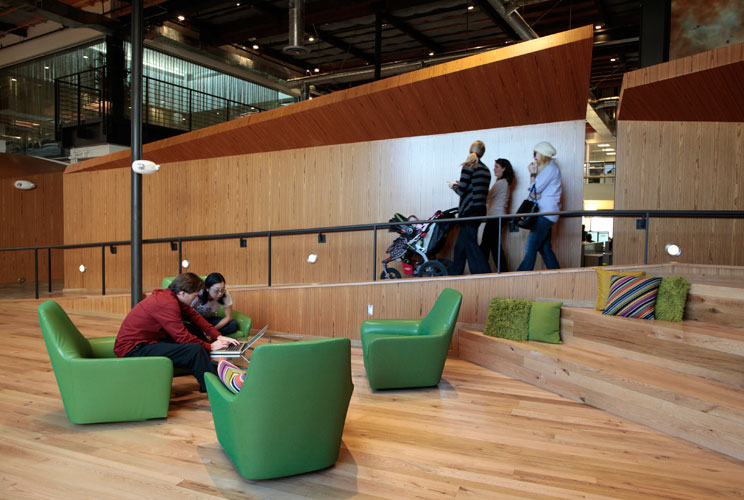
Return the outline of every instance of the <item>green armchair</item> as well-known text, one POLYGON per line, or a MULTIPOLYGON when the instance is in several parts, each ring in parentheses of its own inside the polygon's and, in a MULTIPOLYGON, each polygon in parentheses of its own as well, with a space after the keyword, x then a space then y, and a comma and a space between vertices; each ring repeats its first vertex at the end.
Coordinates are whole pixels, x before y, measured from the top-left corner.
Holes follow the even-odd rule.
POLYGON ((207 372, 205 379, 218 440, 240 474, 251 480, 266 479, 298 474, 329 467, 337 461, 348 406, 353 389, 350 364, 350 342, 347 337, 260 345, 254 350, 241 391, 236 394, 227 389, 217 376, 207 372))
POLYGON ((173 370, 172 361, 165 357, 144 357, 116 358, 113 351, 115 337, 84 338, 62 308, 54 300, 45 302, 38 307, 39 320, 43 336, 60 392, 66 414, 70 422, 78 424, 142 420, 167 417, 170 399, 173 370))
MULTIPOLYGON (((251 332, 252 320, 248 315, 239 312, 233 309, 232 313, 233 319, 238 323, 238 330, 231 334, 226 335, 227 337, 238 338, 242 338, 249 337, 251 332)), ((168 287, 175 277, 171 276, 172 277, 166 277, 162 279, 161 287, 164 289, 168 287)), ((221 306, 217 312, 217 316, 224 317, 224 311, 221 306)), ((202 280, 206 279, 206 275, 199 275, 202 280)))
POLYGON ((427 316, 421 320, 396 319, 367 320, 361 324, 361 336, 365 368, 371 388, 378 389, 425 387, 437 385, 440 381, 462 300, 462 295, 454 289, 445 288, 427 316))

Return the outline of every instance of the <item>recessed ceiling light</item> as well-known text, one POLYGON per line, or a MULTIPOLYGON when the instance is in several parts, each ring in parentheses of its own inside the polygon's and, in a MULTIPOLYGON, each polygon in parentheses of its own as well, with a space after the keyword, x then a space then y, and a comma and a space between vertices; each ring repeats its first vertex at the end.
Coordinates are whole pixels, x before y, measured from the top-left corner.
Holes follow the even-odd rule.
POLYGON ((309 38, 308 36, 308 41, 311 42, 312 42, 316 39, 312 36, 310 36, 309 38))
POLYGON ((320 71, 320 69, 316 67, 315 69, 314 67, 314 72, 317 73, 321 72, 320 71))
POLYGON ((468 11, 473 10, 474 10, 474 6, 473 5, 469 5, 467 8, 468 11))
POLYGON ((254 50, 258 50, 259 49, 259 45, 257 44, 253 44, 252 47, 254 50))
POLYGON ((602 25, 595 25, 595 29, 598 30, 602 28, 602 25))
POLYGON ((87 55, 83 55, 83 59, 88 59, 88 56, 87 55))
POLYGON ((430 51, 428 55, 430 56, 433 56, 434 54, 433 50, 431 53, 430 51))
POLYGON ((185 16, 181 15, 177 16, 177 18, 179 21, 185 21, 185 16))
POLYGON ((15 82, 18 80, 15 78, 11 78, 12 83, 13 82, 15 82))
POLYGON ((50 69, 49 66, 45 66, 44 69, 46 70, 50 69))
POLYGON ((236 6, 239 7, 241 5, 239 1, 237 4, 236 2, 236 6))
POLYGON ((606 147, 611 147, 611 145, 609 144, 597 144, 597 147, 601 147, 599 148, 606 147))
POLYGON ((617 154, 614 152, 606 152, 606 155, 610 156, 614 156, 617 154))
POLYGON ((610 62, 616 62, 617 60, 617 58, 612 58, 611 57, 610 62))

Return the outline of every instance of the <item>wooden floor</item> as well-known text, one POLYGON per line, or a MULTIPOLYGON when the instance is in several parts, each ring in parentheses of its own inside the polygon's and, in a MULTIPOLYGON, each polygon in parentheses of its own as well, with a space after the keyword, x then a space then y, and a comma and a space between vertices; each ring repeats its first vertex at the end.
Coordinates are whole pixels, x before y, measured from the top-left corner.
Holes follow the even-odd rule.
MULTIPOLYGON (((367 385, 360 349, 353 349, 352 365, 355 388, 348 413, 339 462, 330 469, 282 479, 257 482, 245 480, 238 474, 216 440, 207 396, 199 393, 192 377, 175 378, 168 419, 144 422, 78 426, 67 422, 38 324, 34 302, 0 300, 0 499, 159 498, 195 499, 212 498, 245 499, 559 499, 711 499, 744 497, 744 463, 679 440, 457 359, 448 359, 442 383, 436 388, 372 393, 367 385)), ((111 335, 117 331, 121 318, 89 314, 69 315, 86 336, 111 335)))

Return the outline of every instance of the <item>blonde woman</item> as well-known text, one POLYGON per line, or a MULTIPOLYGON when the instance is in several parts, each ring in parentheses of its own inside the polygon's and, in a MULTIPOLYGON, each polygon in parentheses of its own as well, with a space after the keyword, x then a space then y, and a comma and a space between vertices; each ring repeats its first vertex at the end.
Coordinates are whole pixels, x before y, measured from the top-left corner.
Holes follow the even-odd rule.
MULTIPOLYGON (((535 145, 533 152, 534 161, 527 167, 530 174, 530 184, 528 188, 529 198, 538 201, 539 212, 553 212, 560 211, 560 201, 562 193, 561 174, 555 161, 556 149, 548 142, 544 141, 535 145)), ((558 215, 537 216, 536 227, 531 230, 526 243, 525 256, 517 271, 534 270, 537 253, 539 252, 547 269, 560 269, 559 263, 552 249, 552 227, 558 219, 558 215)))
MULTIPOLYGON (((480 141, 475 141, 470 147, 469 154, 466 159, 461 165, 460 181, 450 181, 449 185, 460 197, 458 212, 458 218, 481 216, 485 216, 487 212, 487 198, 491 177, 489 170, 480 160, 485 152, 485 144, 480 141)), ((491 272, 489 265, 478 245, 477 238, 480 222, 468 222, 459 224, 460 231, 455 244, 453 263, 448 271, 449 275, 462 275, 467 260, 471 274, 487 273, 491 272)))

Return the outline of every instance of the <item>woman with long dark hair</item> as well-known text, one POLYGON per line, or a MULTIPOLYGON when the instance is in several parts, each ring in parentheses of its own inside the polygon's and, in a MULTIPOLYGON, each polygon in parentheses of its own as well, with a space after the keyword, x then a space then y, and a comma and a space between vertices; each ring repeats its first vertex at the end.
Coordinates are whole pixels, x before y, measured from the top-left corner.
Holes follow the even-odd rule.
POLYGON ((237 323, 232 317, 232 299, 226 288, 225 278, 220 273, 214 272, 208 275, 205 280, 205 285, 196 299, 192 304, 193 308, 218 330, 221 334, 226 335, 231 334, 237 331, 239 327, 237 323), (221 305, 224 310, 224 318, 216 315, 221 305))
MULTIPOLYGON (((515 176, 513 168, 509 160, 501 158, 495 161, 493 171, 496 181, 489 191, 487 199, 487 216, 507 214, 507 208, 510 196, 510 188, 515 176)), ((498 268, 498 272, 503 272, 507 270, 507 265, 506 256, 502 246, 499 246, 499 220, 490 220, 486 222, 482 238, 480 248, 487 261, 490 253, 493 258, 494 263, 498 268), (497 257, 500 253, 500 259, 497 257)), ((502 220, 502 229, 507 225, 502 220)))

